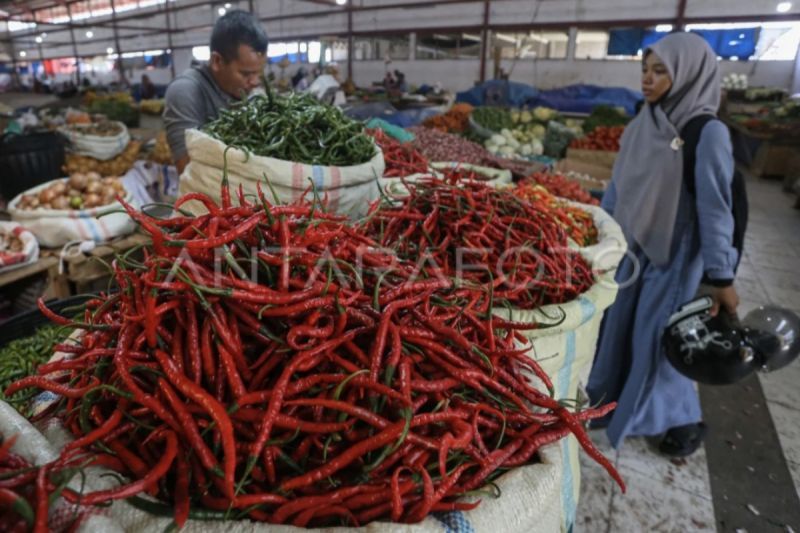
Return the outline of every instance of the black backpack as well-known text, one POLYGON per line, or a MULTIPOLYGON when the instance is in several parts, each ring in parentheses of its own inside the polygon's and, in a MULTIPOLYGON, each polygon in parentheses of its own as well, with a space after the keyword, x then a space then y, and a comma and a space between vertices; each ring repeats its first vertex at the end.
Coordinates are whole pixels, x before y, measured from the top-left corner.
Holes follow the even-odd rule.
MULTIPOLYGON (((702 131, 707 122, 718 119, 712 115, 700 115, 690 120, 683 129, 681 136, 684 142, 683 152, 684 156, 684 164, 683 179, 690 194, 694 195, 696 190, 695 183, 695 175, 696 153, 702 131)), ((732 211, 734 222, 733 244, 738 252, 737 269, 742 257, 745 234, 747 227, 749 208, 745 180, 743 175, 734 166, 734 173, 732 183, 732 211)))

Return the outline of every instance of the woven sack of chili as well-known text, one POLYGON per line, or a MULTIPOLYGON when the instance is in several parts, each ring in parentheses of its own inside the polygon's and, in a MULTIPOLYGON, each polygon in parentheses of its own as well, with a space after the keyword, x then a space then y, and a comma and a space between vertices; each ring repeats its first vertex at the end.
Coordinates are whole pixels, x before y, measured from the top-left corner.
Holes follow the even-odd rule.
MULTIPOLYGON (((442 533, 470 533, 495 530, 507 533, 557 533, 563 531, 563 520, 560 502, 562 498, 567 439, 540 449, 538 463, 513 469, 497 480, 494 495, 472 496, 465 501, 483 500, 480 506, 470 511, 454 511, 434 513, 420 523, 412 524, 374 522, 359 528, 334 527, 314 529, 320 533, 442 533)), ((172 506, 155 503, 154 507, 164 512, 146 511, 121 499, 106 507, 92 507, 89 512, 83 507, 77 507, 59 498, 51 507, 48 523, 53 531, 65 531, 77 513, 84 513, 76 530, 80 533, 120 533, 126 531, 164 531, 173 524, 172 506)), ((34 427, 7 403, 0 401, 0 435, 18 435, 11 450, 35 466, 56 460, 61 450, 73 439, 58 417, 53 417, 34 427)), ((190 517, 181 531, 187 533, 302 533, 309 530, 297 527, 258 523, 247 520, 210 521, 190 517)), ((124 480, 103 467, 88 467, 66 485, 73 490, 87 492, 111 489, 124 480)), ((34 401, 33 413, 41 413, 60 397, 52 393, 43 392, 34 401)), ((56 354, 51 361, 63 356, 56 354)))
MULTIPOLYGON (((529 356, 537 361, 553 382, 556 400, 575 400, 581 383, 585 383, 593 361, 604 311, 614 303, 618 290, 618 285, 615 278, 618 265, 627 250, 626 241, 619 225, 600 207, 570 202, 592 214, 598 233, 598 244, 578 250, 589 263, 595 275, 595 283, 590 289, 571 302, 544 306, 533 310, 495 308, 494 313, 504 319, 519 322, 554 325, 522 332, 533 344, 529 356)), ((560 505, 564 519, 563 528, 568 531, 574 523, 580 487, 579 445, 573 436, 561 442, 566 466, 562 471, 560 505)))
MULTIPOLYGON (((311 165, 250 154, 225 144, 198 130, 187 130, 186 138, 190 161, 180 178, 179 194, 183 195, 191 192, 202 192, 218 200, 221 181, 226 174, 233 191, 237 191, 241 185, 245 194, 257 194, 257 184, 272 201, 272 190, 281 202, 293 202, 304 196, 311 200, 315 194, 327 201, 328 211, 355 217, 365 214, 369 203, 379 197, 378 177, 383 176, 385 166, 382 152, 376 148, 376 154, 370 161, 357 165, 344 167, 311 165)), ((184 205, 193 214, 204 213, 204 206, 194 201, 184 205)))

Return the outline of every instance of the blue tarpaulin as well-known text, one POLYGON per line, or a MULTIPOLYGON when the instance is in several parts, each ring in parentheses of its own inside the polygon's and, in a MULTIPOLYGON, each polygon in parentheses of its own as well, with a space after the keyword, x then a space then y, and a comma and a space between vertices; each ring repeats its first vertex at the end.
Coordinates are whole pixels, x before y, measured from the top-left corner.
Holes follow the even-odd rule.
POLYGON ((637 102, 642 99, 641 93, 626 88, 616 87, 604 87, 578 84, 557 89, 540 91, 537 98, 528 102, 528 106, 543 106, 555 109, 561 112, 584 113, 591 113, 594 108, 599 105, 607 105, 624 108, 629 115, 636 115, 635 109, 637 102))
POLYGON ((349 108, 344 111, 345 115, 356 120, 365 121, 374 118, 378 118, 390 124, 404 128, 415 126, 420 124, 429 117, 441 113, 441 108, 414 108, 401 111, 398 110, 388 102, 374 102, 372 103, 360 104, 349 108))
POLYGON ((497 80, 490 80, 469 90, 457 93, 456 101, 468 103, 474 106, 492 105, 516 107, 522 107, 526 105, 529 100, 536 97, 539 92, 536 88, 526 84, 511 81, 497 80))

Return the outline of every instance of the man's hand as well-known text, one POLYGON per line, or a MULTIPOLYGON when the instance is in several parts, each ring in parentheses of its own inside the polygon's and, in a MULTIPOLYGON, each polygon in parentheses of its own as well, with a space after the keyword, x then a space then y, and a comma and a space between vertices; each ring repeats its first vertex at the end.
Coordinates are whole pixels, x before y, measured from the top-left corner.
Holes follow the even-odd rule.
POLYGON ((176 161, 175 165, 179 176, 182 174, 185 168, 188 164, 190 160, 189 156, 187 155, 176 161))
POLYGON ((713 287, 710 294, 714 302, 710 312, 712 316, 717 316, 720 310, 721 309, 732 315, 736 313, 737 308, 739 304, 739 297, 733 285, 725 287, 713 287))

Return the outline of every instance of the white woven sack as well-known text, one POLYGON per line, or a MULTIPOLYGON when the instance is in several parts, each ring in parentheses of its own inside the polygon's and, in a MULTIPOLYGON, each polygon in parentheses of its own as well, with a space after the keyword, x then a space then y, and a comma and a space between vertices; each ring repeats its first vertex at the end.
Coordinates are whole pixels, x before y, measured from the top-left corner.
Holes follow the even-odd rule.
POLYGON ((18 223, 10 221, 0 221, 0 231, 14 235, 22 242, 23 249, 19 252, 14 253, 10 252, 0 252, 0 272, 4 272, 30 264, 38 260, 39 256, 39 245, 35 236, 29 231, 18 223))
POLYGON ((120 133, 114 136, 105 136, 93 135, 81 133, 81 130, 91 125, 73 125, 68 128, 61 128, 60 132, 67 137, 71 144, 72 151, 77 154, 86 156, 105 161, 112 159, 122 153, 129 144, 131 139, 127 128, 123 123, 114 121, 113 123, 121 127, 120 133))
MULTIPOLYGON (((553 444, 538 451, 542 462, 509 471, 496 482, 502 494, 499 499, 484 496, 482 503, 473 511, 438 513, 417 524, 401 524, 377 522, 358 528, 339 527, 316 529, 318 533, 440 533, 444 530, 450 533, 499 532, 508 533, 559 533, 561 521, 559 503, 564 455, 562 449, 564 444, 553 444)), ((40 465, 54 460, 60 451, 72 438, 56 418, 51 418, 40 432, 5 402, 0 401, 0 433, 4 436, 19 435, 12 450, 33 464, 40 465)), ((88 533, 145 532, 166 530, 172 522, 172 516, 156 516, 140 510, 121 500, 108 507, 95 509, 79 526, 78 531, 88 533)), ((241 532, 288 533, 304 533, 307 529, 256 523, 248 520, 219 522, 189 520, 181 531, 187 533, 237 533, 241 532)), ((86 468, 85 492, 108 489, 118 483, 115 477, 102 475, 108 472, 100 468, 86 468)), ((60 516, 69 516, 70 504, 60 499, 51 509, 49 526, 55 529, 60 516)), ((39 408, 44 408, 57 397, 50 393, 42 393, 39 408)), ((79 479, 76 475, 68 486, 79 491, 79 479)))
MULTIPOLYGON (((615 276, 618 265, 627 250, 627 245, 619 225, 603 210, 599 207, 573 203, 591 213, 598 229, 598 244, 578 250, 582 256, 589 262, 596 274, 594 286, 573 301, 562 304, 544 306, 535 310, 507 309, 496 308, 494 312, 497 316, 516 322, 550 324, 561 322, 554 326, 522 332, 533 345, 528 355, 538 363, 554 384, 555 399, 576 399, 579 383, 591 366, 594 356, 604 311, 614 302, 618 289, 615 276)), ((580 489, 579 447, 575 437, 570 437, 561 443, 564 464, 569 466, 562 470, 560 505, 564 519, 562 529, 568 531, 573 525, 580 489)), ((538 379, 529 374, 534 383, 538 383, 538 379)))
MULTIPOLYGON (((191 129, 186 131, 186 140, 190 161, 180 178, 179 193, 201 192, 219 200, 223 168, 227 159, 227 174, 233 196, 241 184, 245 194, 256 194, 259 181, 267 198, 272 202, 272 194, 266 183, 267 178, 282 203, 298 201, 305 193, 308 200, 314 196, 310 190, 312 182, 317 193, 321 198, 327 197, 329 211, 354 217, 361 216, 366 213, 369 203, 379 197, 378 181, 384 171, 383 153, 376 146, 376 155, 369 161, 363 164, 345 167, 328 167, 305 164, 249 154, 235 148, 228 148, 225 144, 198 130, 191 129)), ((199 202, 193 201, 183 206, 195 215, 204 213, 205 209, 199 202)))
MULTIPOLYGON (((54 180, 35 187, 17 196, 9 203, 8 210, 13 220, 21 224, 35 235, 41 246, 49 248, 60 247, 70 242, 83 241, 107 242, 114 238, 132 233, 135 228, 135 224, 126 213, 116 212, 123 209, 121 203, 116 201, 104 206, 81 210, 59 210, 38 208, 30 210, 17 208, 22 195, 36 193, 59 180, 54 180)), ((135 204, 132 196, 127 190, 124 200, 129 203, 135 204)))
POLYGON ((495 188, 511 184, 513 179, 511 171, 502 169, 498 169, 457 162, 433 162, 430 166, 437 170, 444 170, 450 168, 459 168, 469 171, 473 171, 490 179, 479 182, 495 188))

